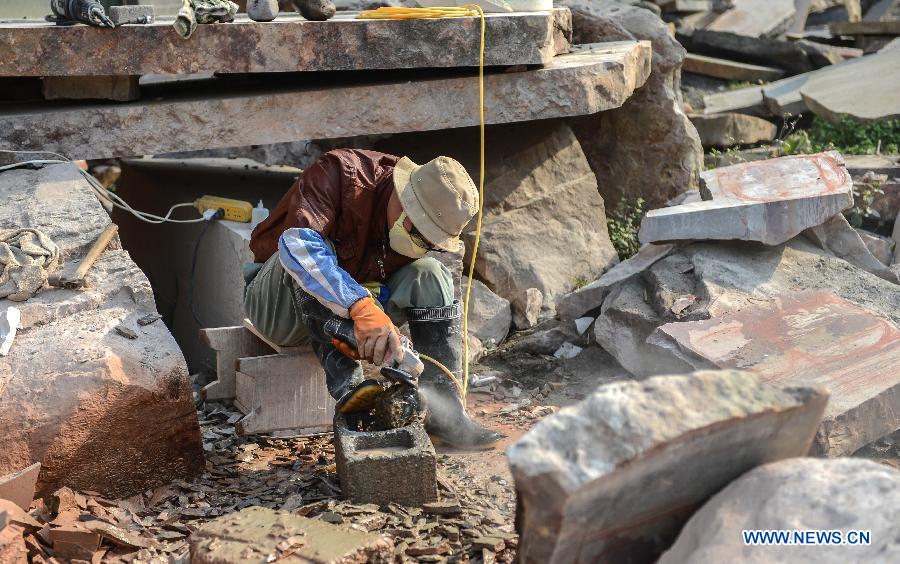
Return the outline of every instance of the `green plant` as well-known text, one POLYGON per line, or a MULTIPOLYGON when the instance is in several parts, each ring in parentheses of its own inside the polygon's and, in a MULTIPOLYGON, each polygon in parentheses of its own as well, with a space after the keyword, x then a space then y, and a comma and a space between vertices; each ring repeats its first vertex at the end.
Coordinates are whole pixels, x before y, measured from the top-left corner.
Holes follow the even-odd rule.
POLYGON ((789 132, 778 142, 783 155, 807 154, 830 150, 836 150, 845 154, 866 154, 881 153, 896 154, 900 149, 900 119, 875 121, 862 123, 846 117, 836 125, 819 118, 814 118, 808 131, 794 129, 795 122, 785 131, 789 132))
POLYGON ((640 244, 637 236, 641 221, 645 214, 645 202, 642 197, 635 198, 623 198, 612 212, 608 215, 607 222, 610 238, 621 260, 629 258, 639 251, 640 244))
POLYGON ((581 288, 587 285, 588 281, 585 277, 581 276, 576 276, 572 281, 572 287, 573 291, 581 288))
POLYGON ((866 219, 882 220, 877 210, 872 207, 874 200, 885 193, 882 188, 883 180, 876 178, 867 180, 859 181, 854 183, 853 191, 854 203, 852 207, 844 212, 845 216, 853 227, 861 227, 866 219))

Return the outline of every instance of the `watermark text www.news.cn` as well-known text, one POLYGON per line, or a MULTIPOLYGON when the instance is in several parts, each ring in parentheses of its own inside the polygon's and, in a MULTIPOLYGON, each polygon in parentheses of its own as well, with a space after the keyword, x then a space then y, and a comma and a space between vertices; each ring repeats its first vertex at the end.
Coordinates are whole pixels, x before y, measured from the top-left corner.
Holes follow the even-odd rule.
POLYGON ((744 544, 750 546, 779 545, 789 546, 814 545, 842 546, 871 545, 871 532, 867 530, 851 530, 847 531, 835 530, 742 530, 744 544))

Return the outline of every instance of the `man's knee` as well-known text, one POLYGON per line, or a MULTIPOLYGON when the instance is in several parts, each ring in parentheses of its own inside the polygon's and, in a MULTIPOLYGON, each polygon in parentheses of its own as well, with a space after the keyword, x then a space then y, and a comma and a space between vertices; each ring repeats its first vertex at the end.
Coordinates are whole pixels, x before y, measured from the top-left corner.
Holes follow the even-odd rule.
POLYGON ((395 276, 392 292, 396 304, 402 307, 437 307, 450 304, 453 300, 453 279, 449 270, 437 260, 431 257, 426 257, 417 260, 404 267, 395 276))
POLYGON ((415 277, 419 280, 421 284, 435 283, 443 285, 447 284, 452 285, 452 276, 448 269, 441 263, 433 257, 426 257, 413 261, 409 266, 415 273, 415 277))

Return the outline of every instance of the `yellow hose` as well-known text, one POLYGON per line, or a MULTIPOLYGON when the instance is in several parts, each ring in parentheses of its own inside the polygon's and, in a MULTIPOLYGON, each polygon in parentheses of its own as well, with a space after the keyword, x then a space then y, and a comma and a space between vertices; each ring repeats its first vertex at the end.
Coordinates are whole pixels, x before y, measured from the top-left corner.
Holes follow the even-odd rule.
POLYGON ((465 398, 468 389, 469 371, 468 319, 471 289, 477 252, 480 241, 484 195, 485 149, 484 56, 485 46, 485 16, 480 6, 472 4, 462 7, 403 8, 399 7, 382 7, 375 10, 364 11, 357 15, 357 19, 391 19, 395 20, 428 19, 480 16, 481 23, 479 57, 479 105, 480 139, 479 198, 474 245, 473 246, 464 301, 463 332, 463 382, 461 386, 459 382, 447 368, 432 358, 420 354, 420 357, 430 361, 443 370, 452 380, 460 391, 461 397, 465 398))

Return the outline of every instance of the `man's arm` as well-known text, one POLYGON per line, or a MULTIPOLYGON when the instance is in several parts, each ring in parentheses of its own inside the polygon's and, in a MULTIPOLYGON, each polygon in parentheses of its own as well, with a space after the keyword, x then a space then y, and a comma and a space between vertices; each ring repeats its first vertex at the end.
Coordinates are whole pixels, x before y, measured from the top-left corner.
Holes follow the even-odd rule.
POLYGON ((348 273, 338 266, 336 257, 319 233, 309 228, 291 228, 282 233, 278 243, 279 260, 284 268, 303 289, 340 317, 350 318, 349 311, 352 305, 369 295, 366 289, 350 277, 348 273))
POLYGON ((308 228, 291 228, 282 233, 278 243, 279 260, 284 268, 303 289, 336 314, 353 320, 361 358, 379 365, 390 360, 400 352, 400 341, 396 329, 386 314, 378 307, 365 289, 337 264, 337 259, 320 233, 308 228))

